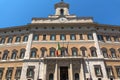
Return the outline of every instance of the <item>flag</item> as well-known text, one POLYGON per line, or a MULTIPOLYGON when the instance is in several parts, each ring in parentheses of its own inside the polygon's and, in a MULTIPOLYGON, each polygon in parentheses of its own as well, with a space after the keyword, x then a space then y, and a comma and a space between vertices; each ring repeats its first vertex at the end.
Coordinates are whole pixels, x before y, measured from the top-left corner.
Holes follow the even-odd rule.
POLYGON ((69 42, 68 42, 66 50, 66 55, 68 55, 68 46, 69 42))
POLYGON ((59 42, 56 49, 56 56, 60 55, 59 54, 59 52, 61 49, 59 42))

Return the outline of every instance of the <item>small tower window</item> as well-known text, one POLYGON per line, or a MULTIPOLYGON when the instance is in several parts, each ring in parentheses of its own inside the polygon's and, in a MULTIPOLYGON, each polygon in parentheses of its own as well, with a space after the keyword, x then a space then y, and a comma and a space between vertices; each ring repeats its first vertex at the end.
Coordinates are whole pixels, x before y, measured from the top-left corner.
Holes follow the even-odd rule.
POLYGON ((64 10, 62 8, 60 11, 60 15, 64 15, 64 10))

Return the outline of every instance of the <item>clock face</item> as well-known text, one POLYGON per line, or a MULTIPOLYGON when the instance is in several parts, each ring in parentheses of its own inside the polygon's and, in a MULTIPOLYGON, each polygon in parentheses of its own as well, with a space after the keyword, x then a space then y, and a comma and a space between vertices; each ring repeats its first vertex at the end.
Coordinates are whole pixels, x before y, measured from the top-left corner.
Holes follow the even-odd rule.
POLYGON ((60 18, 59 21, 62 22, 66 22, 68 20, 65 18, 60 18))

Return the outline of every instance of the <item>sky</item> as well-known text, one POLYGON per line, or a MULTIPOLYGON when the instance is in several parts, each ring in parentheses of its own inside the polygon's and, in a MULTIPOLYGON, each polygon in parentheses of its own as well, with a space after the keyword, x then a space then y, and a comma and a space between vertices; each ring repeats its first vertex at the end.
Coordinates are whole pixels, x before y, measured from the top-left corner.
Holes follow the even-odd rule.
MULTIPOLYGON (((55 4, 61 1, 59 0, 0 0, 0 28, 10 27, 17 26, 25 25, 31 23, 31 19, 34 17, 48 17, 48 15, 53 15, 55 13, 54 4, 55 4)), ((74 14, 78 16, 79 17, 92 17, 94 18, 94 22, 96 22, 100 24, 120 25, 120 0, 64 0, 64 2, 69 3, 70 7, 69 12, 71 13, 69 14, 74 14)))

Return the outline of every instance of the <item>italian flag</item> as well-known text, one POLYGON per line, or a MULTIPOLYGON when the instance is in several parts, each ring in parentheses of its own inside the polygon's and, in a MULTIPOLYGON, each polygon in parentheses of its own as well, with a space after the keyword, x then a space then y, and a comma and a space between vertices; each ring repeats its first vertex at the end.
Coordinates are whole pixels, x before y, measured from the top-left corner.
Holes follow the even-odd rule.
POLYGON ((58 42, 56 50, 56 56, 57 56, 61 53, 59 51, 61 50, 60 45, 58 42))

